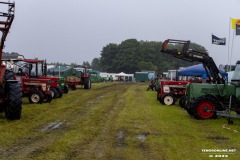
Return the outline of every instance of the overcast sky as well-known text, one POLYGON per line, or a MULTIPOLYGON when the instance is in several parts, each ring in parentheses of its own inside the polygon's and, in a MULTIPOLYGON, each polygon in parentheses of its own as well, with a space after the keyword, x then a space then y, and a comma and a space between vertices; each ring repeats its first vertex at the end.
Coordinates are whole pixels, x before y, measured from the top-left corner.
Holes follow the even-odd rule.
POLYGON ((16 6, 15 18, 12 27, 5 43, 5 52, 17 52, 24 55, 27 58, 34 58, 45 59, 49 62, 75 63, 80 64, 84 61, 88 61, 91 63, 92 59, 100 57, 100 54, 103 47, 110 43, 115 43, 119 44, 126 39, 134 38, 138 40, 149 41, 163 41, 166 39, 174 39, 189 40, 205 47, 218 65, 228 63, 228 47, 231 49, 232 44, 229 45, 229 34, 231 43, 233 39, 232 63, 236 63, 236 60, 240 60, 240 37, 234 36, 233 29, 229 30, 230 26, 230 17, 235 18, 240 18, 240 0, 15 0, 16 6), (223 46, 211 45, 211 33, 220 38, 227 38, 227 45, 223 46))

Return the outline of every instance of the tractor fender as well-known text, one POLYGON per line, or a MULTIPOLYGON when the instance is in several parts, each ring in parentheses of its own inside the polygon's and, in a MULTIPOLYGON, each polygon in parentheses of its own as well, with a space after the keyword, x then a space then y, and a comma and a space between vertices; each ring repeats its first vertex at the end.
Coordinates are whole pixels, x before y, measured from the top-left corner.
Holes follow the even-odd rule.
POLYGON ((220 101, 219 97, 215 96, 216 95, 207 94, 202 97, 208 97, 213 99, 217 101, 220 101))
POLYGON ((5 82, 9 84, 14 83, 18 83, 18 80, 8 80, 5 82))

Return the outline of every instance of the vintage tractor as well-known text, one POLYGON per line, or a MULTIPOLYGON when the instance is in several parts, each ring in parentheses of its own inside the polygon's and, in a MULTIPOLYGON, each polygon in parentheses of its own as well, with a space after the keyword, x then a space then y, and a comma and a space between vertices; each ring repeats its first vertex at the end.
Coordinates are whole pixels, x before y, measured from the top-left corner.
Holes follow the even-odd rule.
POLYGON ((232 116, 229 111, 229 109, 233 110, 238 114, 240 114, 240 62, 238 61, 234 74, 233 78, 230 84, 227 84, 225 80, 221 74, 212 58, 205 52, 193 50, 189 50, 190 42, 191 41, 173 40, 169 39, 163 42, 161 53, 165 53, 177 58, 182 59, 189 61, 197 61, 202 63, 206 71, 208 79, 211 80, 211 83, 188 83, 186 93, 185 107, 190 115, 192 115, 197 119, 205 119, 214 118, 219 115, 230 117, 240 117, 240 116, 232 116), (181 49, 167 48, 169 43, 174 44, 181 45, 182 47, 181 49))
POLYGON ((48 76, 47 73, 47 65, 45 60, 31 59, 24 59, 24 61, 32 66, 32 70, 30 76, 32 78, 46 79, 50 79, 51 81, 50 86, 50 90, 52 93, 52 97, 55 98, 61 98, 63 96, 63 92, 61 88, 60 87, 60 81, 58 77, 54 76, 48 76))
POLYGON ((47 74, 50 75, 56 76, 58 75, 60 77, 64 77, 66 83, 70 89, 75 90, 76 90, 77 86, 79 85, 84 86, 84 89, 90 89, 91 87, 91 82, 90 75, 87 71, 86 67, 84 68, 78 69, 62 66, 57 66, 54 68, 52 68, 48 70, 47 74))
POLYGON ((22 103, 22 95, 21 88, 18 82, 15 78, 12 70, 6 67, 7 66, 2 63, 2 52, 4 47, 4 43, 8 34, 14 18, 15 4, 16 3, 4 2, 0 2, 1 7, 2 6, 7 4, 8 8, 7 12, 0 12, 0 30, 2 34, 1 36, 0 49, 0 58, 1 62, 0 69, 0 110, 5 112, 6 119, 7 118, 13 120, 20 119, 21 117, 22 103))
POLYGON ((52 93, 50 90, 51 80, 49 79, 43 78, 39 78, 32 76, 35 75, 37 71, 36 68, 33 68, 32 64, 21 61, 18 61, 13 64, 13 68, 15 75, 16 78, 20 84, 22 88, 22 92, 24 97, 28 97, 30 103, 36 103, 40 104, 44 102, 49 102, 49 104, 52 100, 52 93))
POLYGON ((179 98, 185 95, 186 89, 186 87, 189 82, 187 81, 176 81, 164 80, 160 80, 160 87, 157 91, 157 99, 164 105, 174 105, 178 98, 179 98))
POLYGON ((91 80, 90 76, 91 76, 87 71, 87 66, 80 66, 83 68, 80 70, 78 70, 81 74, 79 85, 84 86, 84 89, 91 89, 91 80))

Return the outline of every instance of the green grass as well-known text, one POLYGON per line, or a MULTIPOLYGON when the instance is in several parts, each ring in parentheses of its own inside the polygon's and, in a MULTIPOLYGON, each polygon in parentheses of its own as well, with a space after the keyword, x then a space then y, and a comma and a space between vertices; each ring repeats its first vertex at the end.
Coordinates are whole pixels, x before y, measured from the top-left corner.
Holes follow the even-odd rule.
POLYGON ((226 125, 227 119, 221 117, 209 120, 196 120, 187 114, 185 110, 179 107, 177 102, 175 106, 162 106, 156 99, 156 92, 152 91, 146 91, 148 84, 144 83, 94 83, 92 90, 87 90, 79 89, 75 91, 71 91, 61 99, 56 99, 51 104, 34 105, 28 104, 24 98, 24 106, 21 120, 17 121, 11 121, 1 118, 0 123, 1 136, 0 137, 0 158, 11 159, 115 159, 164 159, 168 160, 183 159, 209 159, 209 154, 202 153, 202 149, 236 149, 235 154, 228 154, 228 159, 238 159, 240 148, 240 121, 234 119, 234 125, 226 125), (51 131, 43 131, 44 127, 54 122, 61 122, 62 124, 59 128, 51 131))
MULTIPOLYGON (((124 128, 128 132, 129 136, 126 140, 130 148, 136 149, 140 142, 138 141, 133 141, 136 135, 140 134, 147 135, 147 140, 141 144, 149 147, 143 147, 142 150, 148 149, 145 155, 147 160, 151 155, 153 159, 157 158, 164 159, 180 159, 204 159, 209 155, 203 155, 201 149, 229 149, 233 148, 239 150, 240 146, 237 142, 240 138, 240 134, 233 131, 234 130, 240 131, 239 121, 237 120, 235 125, 230 126, 230 130, 222 127, 223 124, 226 124, 226 119, 222 118, 214 120, 208 120, 202 121, 196 120, 188 115, 186 111, 182 109, 177 105, 173 106, 162 106, 156 99, 156 92, 142 92, 146 88, 142 87, 138 90, 129 90, 129 95, 125 112, 122 112, 120 117, 122 117, 118 124, 120 128, 124 128), (137 93, 141 90, 141 94, 137 93), (156 150, 152 150, 153 147, 156 150)), ((230 155, 232 159, 237 159, 239 152, 234 155, 230 155)), ((130 156, 132 152, 127 149, 123 151, 130 156)), ((144 155, 139 155, 140 160, 144 155)))

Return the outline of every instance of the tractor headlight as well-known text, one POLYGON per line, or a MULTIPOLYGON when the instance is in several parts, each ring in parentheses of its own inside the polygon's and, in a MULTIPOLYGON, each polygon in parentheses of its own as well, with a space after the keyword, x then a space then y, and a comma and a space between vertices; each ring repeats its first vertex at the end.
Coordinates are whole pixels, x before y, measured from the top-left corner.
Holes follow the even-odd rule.
POLYGON ((170 93, 170 88, 168 86, 164 86, 163 89, 165 93, 170 93))

